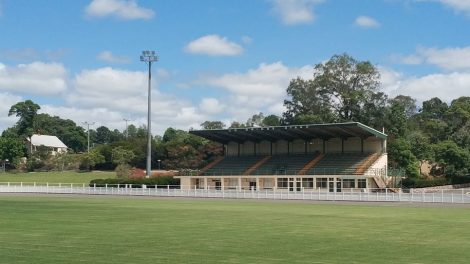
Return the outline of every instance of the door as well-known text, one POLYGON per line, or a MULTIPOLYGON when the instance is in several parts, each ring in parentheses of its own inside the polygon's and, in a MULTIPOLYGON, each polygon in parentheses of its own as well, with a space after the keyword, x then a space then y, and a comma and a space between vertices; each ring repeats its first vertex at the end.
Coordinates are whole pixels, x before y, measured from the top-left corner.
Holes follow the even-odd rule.
POLYGON ((250 185, 250 190, 256 190, 257 186, 256 185, 256 181, 250 181, 249 187, 250 185))
POLYGON ((341 192, 342 190, 342 185, 341 181, 337 181, 336 184, 336 192, 341 192))
POLYGON ((215 184, 215 189, 217 190, 221 190, 221 181, 216 181, 215 184))
POLYGON ((330 181, 329 182, 329 192, 334 192, 334 182, 330 181))
POLYGON ((296 187, 297 187, 296 189, 299 193, 301 190, 301 182, 299 178, 296 183, 296 187))

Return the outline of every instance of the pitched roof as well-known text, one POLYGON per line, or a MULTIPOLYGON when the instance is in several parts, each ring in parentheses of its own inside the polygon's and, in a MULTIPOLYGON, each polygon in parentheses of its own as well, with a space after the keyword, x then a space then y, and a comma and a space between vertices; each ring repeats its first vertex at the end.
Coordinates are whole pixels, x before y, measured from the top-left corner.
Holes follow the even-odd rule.
POLYGON ((58 148, 67 148, 67 147, 60 139, 55 136, 43 135, 33 134, 35 135, 32 135, 30 140, 33 146, 42 146, 58 148))
POLYGON ((268 140, 268 141, 301 139, 308 140, 316 138, 330 139, 331 138, 343 138, 356 137, 365 138, 373 136, 383 139, 387 139, 387 135, 372 128, 358 122, 348 122, 346 123, 338 123, 316 124, 284 126, 262 127, 234 128, 224 129, 202 130, 196 130, 188 131, 192 134, 200 136, 213 141, 226 144, 231 141, 235 142, 254 141, 268 140))

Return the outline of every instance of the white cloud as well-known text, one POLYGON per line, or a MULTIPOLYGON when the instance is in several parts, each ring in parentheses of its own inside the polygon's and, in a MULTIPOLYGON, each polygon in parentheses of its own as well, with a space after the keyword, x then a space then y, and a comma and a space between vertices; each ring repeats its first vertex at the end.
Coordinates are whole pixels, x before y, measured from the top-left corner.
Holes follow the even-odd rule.
POLYGON ((280 17, 282 21, 285 25, 293 25, 310 23, 314 21, 315 17, 314 10, 314 6, 318 4, 323 2, 323 0, 272 0, 274 5, 273 9, 280 17))
POLYGON ((470 73, 460 73, 456 72, 445 74, 432 74, 421 76, 406 77, 403 74, 387 68, 379 67, 381 75, 382 90, 390 96, 394 97, 401 94, 404 95, 408 95, 422 102, 434 97, 438 97, 444 101, 450 102, 452 100, 462 96, 470 96, 470 91, 469 87, 470 81, 470 73))
MULTIPOLYGON (((114 128, 122 129, 122 118, 131 118, 135 125, 146 124, 147 102, 147 72, 119 70, 109 67, 92 70, 84 70, 73 79, 73 91, 67 95, 66 100, 70 106, 63 108, 53 107, 47 108, 61 115, 67 115, 74 120, 93 121, 114 128)), ((168 127, 187 129, 191 126, 195 126, 207 119, 209 113, 205 113, 184 99, 161 93, 158 89, 158 78, 154 78, 152 89, 152 132, 160 134, 168 127)), ((159 75, 163 78, 169 74, 165 71, 161 71, 159 75)))
POLYGON ((140 19, 149 19, 153 18, 155 14, 153 10, 146 8, 141 7, 138 5, 136 0, 93 0, 85 9, 86 16, 93 17, 100 17, 113 16, 118 18, 127 20, 140 19))
POLYGON ((67 88, 66 78, 67 74, 66 70, 62 64, 56 63, 33 62, 29 64, 20 64, 16 66, 7 66, 0 63, 0 90, 10 91, 16 93, 23 93, 43 95, 56 95, 59 93, 65 92, 67 88))
POLYGON ((243 52, 243 48, 239 44, 229 41, 226 37, 222 37, 218 35, 207 35, 192 41, 185 46, 185 51, 192 54, 200 54, 212 56, 233 56, 241 54, 243 52))
POLYGON ((360 27, 367 28, 376 28, 380 27, 380 23, 378 21, 371 17, 367 16, 360 16, 355 19, 355 24, 360 27))
POLYGON ((206 113, 212 115, 217 114, 223 111, 224 106, 220 103, 218 99, 214 98, 203 98, 200 103, 199 106, 200 110, 204 113, 206 113))
POLYGON ((435 65, 443 69, 448 70, 455 71, 466 70, 470 70, 470 46, 465 47, 454 47, 439 49, 440 48, 418 47, 416 54, 406 56, 398 55, 392 55, 392 61, 394 61, 406 64, 415 64, 413 65, 424 63, 435 65))
POLYGON ((432 48, 418 48, 418 54, 425 59, 428 64, 436 65, 444 69, 449 70, 463 70, 470 69, 470 46, 460 48, 446 48, 442 49, 432 48))
POLYGON ((436 0, 438 1, 445 5, 450 7, 456 11, 459 12, 464 12, 470 15, 470 1, 468 0, 436 0))
POLYGON ((290 80, 299 76, 303 78, 311 78, 313 74, 313 66, 306 66, 298 68, 290 68, 279 62, 270 64, 262 63, 255 69, 251 69, 244 73, 233 73, 216 76, 206 76, 201 78, 198 83, 215 87, 219 87, 231 92, 226 100, 231 103, 225 107, 227 113, 231 115, 237 120, 245 120, 256 112, 267 112, 277 114, 281 114, 283 107, 278 105, 284 99, 286 88, 288 87, 290 80))
POLYGON ((131 62, 130 58, 124 56, 120 56, 116 55, 109 51, 102 51, 97 57, 98 59, 109 63, 122 64, 130 63, 131 62))
POLYGON ((0 131, 1 131, 15 124, 15 122, 19 119, 15 116, 10 116, 9 118, 8 114, 10 107, 18 102, 23 101, 23 99, 19 96, 13 95, 9 93, 0 93, 0 131))

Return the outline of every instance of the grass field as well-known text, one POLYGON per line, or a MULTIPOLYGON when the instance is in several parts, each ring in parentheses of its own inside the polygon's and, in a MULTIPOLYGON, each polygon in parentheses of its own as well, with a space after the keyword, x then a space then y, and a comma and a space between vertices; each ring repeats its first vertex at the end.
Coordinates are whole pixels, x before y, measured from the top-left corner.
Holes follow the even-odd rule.
POLYGON ((79 172, 67 171, 65 172, 41 172, 19 173, 0 173, 0 182, 39 182, 62 183, 89 183, 91 179, 106 178, 115 178, 116 176, 115 172, 104 172, 100 171, 92 172, 79 172))
POLYGON ((8 196, 2 195, 0 201, 0 263, 198 263, 468 263, 470 256, 470 210, 463 208, 415 208, 407 206, 360 205, 345 205, 263 201, 152 199, 112 197, 8 196))

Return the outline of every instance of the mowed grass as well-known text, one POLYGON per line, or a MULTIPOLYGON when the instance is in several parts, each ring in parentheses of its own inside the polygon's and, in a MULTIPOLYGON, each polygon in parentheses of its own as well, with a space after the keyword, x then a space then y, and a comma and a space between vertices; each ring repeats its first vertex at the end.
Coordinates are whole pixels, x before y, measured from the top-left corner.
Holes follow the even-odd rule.
POLYGON ((62 172, 40 172, 18 173, 0 173, 0 182, 34 182, 43 183, 47 182, 52 183, 89 183, 91 179, 108 178, 115 178, 116 176, 115 172, 96 171, 88 172, 83 172, 66 171, 62 172))
POLYGON ((0 199, 0 263, 216 263, 468 263, 470 256, 470 210, 463 208, 420 208, 392 206, 346 205, 261 201, 155 199, 114 197, 8 196, 2 195, 0 199))

